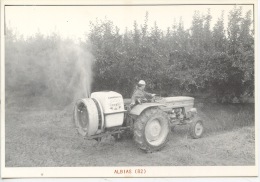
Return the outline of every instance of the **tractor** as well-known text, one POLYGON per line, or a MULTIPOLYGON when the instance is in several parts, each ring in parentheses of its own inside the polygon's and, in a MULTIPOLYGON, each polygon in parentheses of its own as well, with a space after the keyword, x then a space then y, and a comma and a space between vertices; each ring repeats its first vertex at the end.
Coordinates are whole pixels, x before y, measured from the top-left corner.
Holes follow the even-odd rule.
POLYGON ((154 96, 149 102, 140 102, 131 108, 129 106, 131 99, 123 99, 122 95, 113 91, 101 91, 99 92, 93 92, 89 98, 84 98, 77 101, 74 108, 73 119, 78 133, 84 137, 84 139, 93 139, 100 141, 104 136, 112 135, 117 141, 125 135, 131 136, 138 147, 146 152, 152 152, 160 150, 166 145, 171 129, 179 125, 189 125, 189 132, 191 137, 196 139, 201 137, 204 131, 203 122, 197 114, 197 110, 194 106, 194 98, 185 96, 169 97, 154 96))

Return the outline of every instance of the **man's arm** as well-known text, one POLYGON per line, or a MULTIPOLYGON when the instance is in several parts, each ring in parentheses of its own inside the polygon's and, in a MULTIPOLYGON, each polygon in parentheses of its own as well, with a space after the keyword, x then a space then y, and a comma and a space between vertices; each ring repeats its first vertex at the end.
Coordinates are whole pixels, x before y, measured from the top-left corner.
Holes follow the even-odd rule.
POLYGON ((144 91, 145 97, 148 98, 146 97, 150 98, 153 98, 156 94, 149 93, 144 91))

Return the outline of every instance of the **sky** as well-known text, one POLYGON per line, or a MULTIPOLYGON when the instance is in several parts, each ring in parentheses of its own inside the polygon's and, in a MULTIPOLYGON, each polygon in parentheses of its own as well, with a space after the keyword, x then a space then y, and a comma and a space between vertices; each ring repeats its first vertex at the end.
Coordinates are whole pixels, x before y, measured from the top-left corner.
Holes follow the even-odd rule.
MULTIPOLYGON (((210 7, 212 19, 211 29, 221 15, 221 14, 224 9, 225 26, 227 26, 228 18, 228 12, 235 7, 232 5, 175 5, 169 6, 5 6, 5 18, 6 26, 13 29, 18 35, 22 35, 26 38, 32 36, 36 33, 39 32, 45 35, 49 35, 54 32, 60 35, 64 38, 80 39, 84 39, 85 35, 89 32, 89 22, 98 19, 102 20, 107 19, 113 21, 114 25, 118 26, 120 30, 120 33, 124 33, 126 26, 129 30, 133 28, 133 22, 136 20, 139 25, 144 23, 145 15, 147 11, 149 13, 148 24, 150 28, 154 23, 156 21, 159 28, 165 30, 173 25, 174 19, 178 22, 181 16, 184 23, 184 28, 187 29, 191 26, 192 18, 196 10, 205 15, 210 7)), ((243 15, 249 10, 253 10, 253 5, 243 5, 243 15)))

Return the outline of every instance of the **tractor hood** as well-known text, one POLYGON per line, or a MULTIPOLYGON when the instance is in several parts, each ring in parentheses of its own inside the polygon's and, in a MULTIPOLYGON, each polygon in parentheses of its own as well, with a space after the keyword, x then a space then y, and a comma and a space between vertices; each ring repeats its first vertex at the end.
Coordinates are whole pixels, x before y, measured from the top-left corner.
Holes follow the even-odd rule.
POLYGON ((137 116, 141 114, 142 112, 143 111, 148 108, 152 107, 165 106, 164 104, 156 103, 143 103, 138 105, 137 105, 133 107, 133 108, 130 112, 130 114, 134 115, 138 115, 137 116))

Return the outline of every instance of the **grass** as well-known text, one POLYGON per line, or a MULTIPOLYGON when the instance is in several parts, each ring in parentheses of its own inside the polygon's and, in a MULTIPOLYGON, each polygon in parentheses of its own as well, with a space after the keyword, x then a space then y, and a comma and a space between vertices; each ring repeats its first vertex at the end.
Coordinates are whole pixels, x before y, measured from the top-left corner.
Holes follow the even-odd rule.
POLYGON ((214 104, 208 103, 200 104, 196 103, 195 108, 198 104, 201 107, 198 107, 198 112, 201 117, 204 121, 207 132, 217 132, 230 130, 243 127, 246 126, 254 126, 255 118, 254 104, 224 104, 226 105, 218 104, 214 104))
POLYGON ((184 166, 239 165, 254 165, 255 161, 255 150, 254 109, 253 105, 229 105, 207 104, 200 104, 197 111, 204 120, 206 131, 205 135, 201 138, 196 140, 189 137, 188 126, 180 126, 175 128, 169 135, 169 141, 164 149, 158 152, 147 154, 136 147, 132 139, 125 139, 120 142, 116 142, 113 137, 106 137, 100 143, 90 140, 85 140, 77 134, 71 119, 72 107, 69 106, 63 109, 44 109, 30 108, 18 109, 11 107, 6 107, 6 166, 11 167, 28 167, 35 166, 40 167, 73 166, 166 166, 184 166))

